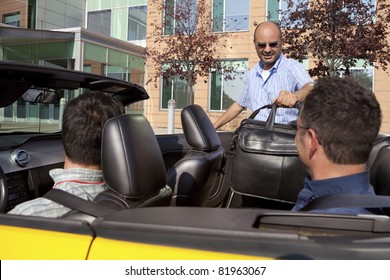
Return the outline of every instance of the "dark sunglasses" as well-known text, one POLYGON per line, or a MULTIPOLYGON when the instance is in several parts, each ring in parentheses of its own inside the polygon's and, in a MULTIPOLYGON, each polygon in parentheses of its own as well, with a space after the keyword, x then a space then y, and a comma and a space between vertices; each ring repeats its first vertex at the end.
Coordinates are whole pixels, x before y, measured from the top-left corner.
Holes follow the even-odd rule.
POLYGON ((270 48, 276 48, 280 45, 279 44, 278 42, 272 42, 270 43, 257 43, 257 48, 262 49, 266 48, 267 44, 270 48))
POLYGON ((296 121, 292 121, 294 122, 290 122, 290 124, 294 130, 298 130, 298 128, 304 129, 306 130, 310 128, 308 127, 301 126, 296 123, 296 121))

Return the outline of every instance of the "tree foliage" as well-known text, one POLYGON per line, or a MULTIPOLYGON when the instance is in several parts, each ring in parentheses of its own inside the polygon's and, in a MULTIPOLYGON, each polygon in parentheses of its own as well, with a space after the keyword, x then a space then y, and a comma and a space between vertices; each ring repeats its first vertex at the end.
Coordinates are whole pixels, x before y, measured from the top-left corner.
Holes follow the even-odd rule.
POLYGON ((207 77, 211 70, 220 72, 224 71, 225 77, 232 78, 235 68, 233 64, 227 65, 217 58, 217 54, 223 49, 228 48, 227 41, 231 34, 221 32, 217 33, 211 31, 212 25, 212 19, 210 1, 202 0, 148 0, 148 6, 153 7, 150 12, 151 16, 155 18, 148 27, 153 29, 148 36, 147 58, 153 62, 154 68, 154 72, 148 82, 154 82, 157 88, 157 82, 160 77, 167 81, 174 76, 178 76, 188 82, 189 103, 192 104, 194 99, 193 92, 193 87, 197 82, 199 77, 207 77))
POLYGON ((390 28, 390 5, 383 0, 374 1, 366 0, 315 0, 303 1, 285 0, 287 4, 287 10, 281 11, 281 20, 284 33, 284 51, 288 56, 302 61, 309 56, 314 58, 315 67, 308 72, 313 76, 338 75, 344 71, 344 75, 349 75, 350 68, 356 66, 359 59, 365 61, 363 67, 375 64, 376 69, 380 67, 386 71, 390 58, 389 34, 390 28))

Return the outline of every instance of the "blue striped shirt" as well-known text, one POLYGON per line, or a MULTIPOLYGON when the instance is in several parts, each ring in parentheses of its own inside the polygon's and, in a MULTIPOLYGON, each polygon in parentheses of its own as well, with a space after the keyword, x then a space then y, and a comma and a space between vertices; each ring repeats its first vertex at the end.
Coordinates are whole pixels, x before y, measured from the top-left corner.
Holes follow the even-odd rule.
MULTIPOLYGON (((264 80, 263 77, 263 65, 261 61, 249 70, 245 78, 244 88, 237 102, 240 105, 253 111, 267 104, 271 104, 273 100, 277 98, 281 90, 287 90, 293 93, 303 87, 307 83, 313 82, 313 81, 302 64, 295 60, 286 58, 282 53, 271 70, 270 68, 270 76, 264 80)), ((284 108, 278 108, 275 121, 277 123, 288 123, 297 119, 298 113, 298 109, 284 108)), ((269 110, 265 109, 259 112, 259 114, 254 118, 265 121, 269 114, 269 110)))

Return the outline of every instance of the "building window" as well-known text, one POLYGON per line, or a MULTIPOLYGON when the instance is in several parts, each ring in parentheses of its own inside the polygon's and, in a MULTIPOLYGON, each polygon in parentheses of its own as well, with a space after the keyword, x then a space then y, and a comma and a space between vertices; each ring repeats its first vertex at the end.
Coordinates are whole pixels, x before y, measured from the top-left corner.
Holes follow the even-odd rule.
POLYGON ((243 0, 239 1, 235 0, 213 0, 213 32, 226 32, 245 31, 249 31, 249 0, 243 0))
POLYGON ((102 67, 101 71, 103 75, 108 77, 117 79, 125 81, 127 81, 127 75, 128 77, 127 69, 121 67, 103 64, 100 66, 102 67))
POLYGON ((2 22, 5 24, 17 27, 20 27, 20 13, 18 12, 19 13, 4 14, 3 17, 2 22))
POLYGON ((196 30, 196 21, 197 11, 196 0, 165 0, 165 6, 163 22, 164 30, 164 35, 183 34, 189 35, 194 33, 196 30))
POLYGON ((147 7, 148 6, 145 5, 141 6, 129 7, 128 28, 128 41, 145 40, 146 38, 146 25, 147 11, 147 7))
POLYGON ((243 81, 244 76, 247 71, 248 66, 247 61, 227 61, 224 63, 234 63, 236 67, 236 71, 233 79, 226 79, 227 73, 218 73, 215 71, 211 72, 210 82, 209 107, 209 111, 218 111, 225 110, 236 100, 237 100, 242 91, 244 86, 243 81))
POLYGON ((374 91, 373 78, 373 74, 374 72, 372 67, 368 68, 352 68, 350 71, 350 75, 360 82, 363 85, 372 91, 374 91))
POLYGON ((100 11, 90 12, 88 14, 88 23, 87 28, 90 30, 103 35, 110 36, 111 34, 110 29, 111 31, 111 10, 102 10, 104 11, 100 11))
MULTIPOLYGON (((278 22, 282 21, 281 20, 281 14, 283 14, 288 11, 287 6, 287 1, 285 0, 268 0, 267 3, 268 16, 268 20, 278 22)), ((299 3, 300 2, 307 2, 308 5, 308 0, 293 0, 293 4, 295 8, 299 3)))
MULTIPOLYGON (((293 0, 293 7, 290 11, 287 6, 287 0, 268 0, 267 2, 268 20, 278 22, 282 21, 281 15, 283 14, 285 18, 289 16, 289 13, 295 11, 298 4, 302 5, 302 3, 306 3, 309 10, 309 0, 293 0)), ((368 22, 360 22, 360 24, 369 24, 375 20, 376 4, 376 0, 362 0, 363 3, 367 9, 364 13, 372 15, 368 22)), ((357 23, 360 19, 353 13, 348 13, 348 6, 352 6, 357 5, 354 3, 344 3, 344 7, 343 12, 347 12, 347 14, 350 14, 350 18, 351 22, 355 22, 357 23)), ((362 18, 365 20, 368 18, 362 18)), ((282 24, 283 27, 283 21, 282 24)), ((299 24, 299 22, 296 23, 299 24)))
POLYGON ((171 99, 175 100, 176 109, 182 109, 188 105, 188 92, 189 88, 187 80, 180 76, 174 76, 167 79, 163 79, 162 94, 161 103, 162 101, 161 108, 166 110, 168 107, 168 101, 171 99))
MULTIPOLYGON (((359 59, 354 67, 349 68, 349 75, 359 81, 362 85, 366 87, 372 91, 374 91, 374 67, 372 66, 364 66, 365 64, 365 60, 359 59)), ((344 71, 340 71, 340 76, 341 76, 345 75, 344 71)))
POLYGON ((354 24, 355 25, 363 25, 372 24, 375 22, 376 14, 376 0, 362 0, 360 4, 352 3, 346 3, 345 1, 343 11, 346 15, 348 15, 350 22, 354 24), (362 12, 367 16, 360 16, 354 12, 350 12, 351 10, 355 10, 357 5, 361 10, 361 12, 362 12), (363 11, 364 8, 364 13, 363 11))

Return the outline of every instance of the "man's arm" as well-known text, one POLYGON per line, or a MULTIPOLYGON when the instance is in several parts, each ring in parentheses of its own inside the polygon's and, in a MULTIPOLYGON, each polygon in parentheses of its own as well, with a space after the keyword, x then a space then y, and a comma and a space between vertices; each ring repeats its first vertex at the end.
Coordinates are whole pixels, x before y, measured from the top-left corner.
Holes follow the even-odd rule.
POLYGON ((217 129, 229 122, 236 117, 243 111, 244 107, 243 107, 236 102, 234 102, 225 112, 214 124, 215 129, 217 129))
POLYGON ((313 81, 305 84, 302 88, 297 91, 293 93, 290 92, 285 90, 280 91, 278 98, 273 101, 276 102, 278 106, 291 107, 291 108, 295 106, 297 102, 304 102, 305 99, 312 89, 314 85, 313 81))

